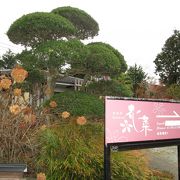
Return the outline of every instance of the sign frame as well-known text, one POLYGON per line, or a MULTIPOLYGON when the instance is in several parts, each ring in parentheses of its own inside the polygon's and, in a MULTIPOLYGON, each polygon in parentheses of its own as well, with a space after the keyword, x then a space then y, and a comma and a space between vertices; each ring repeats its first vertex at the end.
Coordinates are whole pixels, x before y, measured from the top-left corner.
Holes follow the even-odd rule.
MULTIPOLYGON (((116 147, 116 150, 121 151, 132 150, 139 149, 143 149, 160 147, 173 146, 177 146, 178 162, 178 179, 180 180, 180 138, 171 139, 159 140, 152 140, 128 142, 111 143, 107 143, 107 145, 105 141, 106 135, 106 124, 104 121, 104 180, 111 180, 111 149, 112 147, 116 147)), ((180 101, 171 100, 157 99, 136 98, 118 97, 106 96, 105 99, 105 107, 104 105, 105 113, 106 115, 106 100, 123 100, 148 102, 167 103, 176 103, 180 104, 180 101)))

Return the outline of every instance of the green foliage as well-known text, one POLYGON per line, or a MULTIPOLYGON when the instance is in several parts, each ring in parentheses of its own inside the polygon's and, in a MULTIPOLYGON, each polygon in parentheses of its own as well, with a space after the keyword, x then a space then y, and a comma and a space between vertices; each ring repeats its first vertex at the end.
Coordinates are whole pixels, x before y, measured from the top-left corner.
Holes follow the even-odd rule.
POLYGON ((57 70, 61 72, 64 71, 64 66, 68 64, 70 65, 76 62, 80 62, 85 59, 87 52, 86 53, 86 48, 83 43, 82 43, 78 40, 70 40, 68 41, 60 40, 58 41, 49 41, 45 43, 40 44, 35 50, 34 53, 39 59, 40 64, 42 69, 52 69, 53 73, 54 72, 57 70))
POLYGON ((16 63, 15 56, 15 54, 10 50, 9 50, 4 54, 3 54, 0 60, 0 68, 9 69, 13 68, 16 63))
POLYGON ((130 78, 132 83, 134 96, 136 96, 136 92, 137 90, 144 81, 145 83, 145 80, 147 76, 148 75, 144 72, 142 67, 141 66, 137 66, 137 64, 133 65, 135 66, 130 66, 127 72, 127 74, 130 78))
POLYGON ((91 43, 89 44, 93 44, 108 48, 110 50, 114 53, 119 60, 120 64, 120 72, 123 73, 127 70, 127 65, 123 55, 116 49, 110 45, 106 43, 98 42, 93 42, 95 43, 91 43))
POLYGON ((168 87, 167 91, 167 95, 168 95, 173 99, 180 100, 180 85, 174 84, 172 84, 172 85, 168 87))
POLYGON ((101 96, 115 96, 128 97, 132 96, 131 86, 121 83, 120 83, 116 80, 112 80, 108 81, 100 80, 102 81, 94 82, 93 82, 89 84, 88 85, 86 89, 88 93, 89 93, 101 96))
POLYGON ((27 69, 29 74, 27 79, 26 80, 32 84, 32 85, 36 83, 38 83, 42 84, 46 82, 45 79, 44 75, 37 69, 27 68, 29 69, 27 69))
POLYGON ((130 76, 126 73, 122 73, 117 79, 120 83, 125 85, 132 86, 132 84, 130 76))
POLYGON ((47 80, 49 76, 50 78, 51 76, 51 88, 52 90, 55 86, 55 80, 59 77, 59 73, 67 73, 67 70, 69 74, 75 72, 73 68, 85 59, 87 52, 86 48, 83 43, 82 43, 78 40, 68 40, 70 41, 61 40, 57 41, 53 40, 54 41, 48 41, 40 44, 35 48, 32 50, 28 51, 26 50, 19 54, 16 57, 21 64, 29 71, 30 75, 28 79, 27 80, 31 83, 44 83, 46 78, 47 80), (69 69, 64 67, 68 65, 71 66, 71 64, 75 65, 69 69))
POLYGON ((32 47, 30 51, 24 50, 19 56, 20 62, 25 66, 37 70, 44 71, 47 81, 47 85, 49 89, 53 89, 55 87, 54 83, 60 72, 61 73, 71 75, 81 75, 85 77, 85 83, 90 76, 99 77, 105 75, 113 77, 117 76, 121 73, 126 71, 127 65, 121 53, 120 53, 110 45, 101 42, 95 43, 91 43, 86 46, 75 38, 85 39, 97 35, 99 30, 99 27, 96 21, 87 13, 79 9, 71 7, 61 7, 54 9, 51 13, 37 12, 25 15, 18 19, 12 24, 7 33, 10 40, 14 43, 32 47))
MULTIPOLYGON (((73 115, 81 115, 93 117, 102 117, 104 113, 104 106, 102 100, 99 99, 95 96, 80 92, 68 91, 66 92, 58 93, 54 95, 51 99, 51 100, 55 100, 57 102, 58 106, 56 111, 60 112, 67 111, 71 113, 73 115)), ((49 104, 48 101, 47 104, 49 104)))
POLYGON ((43 132, 40 137, 41 146, 38 163, 39 169, 45 171, 46 175, 47 175, 48 179, 76 179, 74 180, 82 179, 86 180, 87 179, 96 179, 100 176, 102 177, 103 168, 102 159, 102 154, 98 153, 99 149, 103 147, 102 142, 97 142, 102 139, 103 134, 102 130, 102 126, 98 125, 91 125, 91 124, 84 126, 78 126, 72 123, 65 122, 52 129, 48 129, 43 132))
POLYGON ((32 50, 29 51, 25 50, 18 54, 17 54, 15 58, 16 58, 21 65, 28 71, 28 76, 25 83, 23 83, 25 89, 30 92, 33 93, 33 89, 37 89, 37 85, 39 85, 38 89, 40 86, 46 82, 44 74, 42 70, 43 65, 44 63, 38 59, 38 57, 33 54, 32 50))
MULTIPOLYGON (((96 21, 88 14, 80 9, 69 7, 62 7, 54 9, 51 13, 37 12, 25 15, 18 19, 12 24, 7 33, 10 40, 14 43, 32 47, 30 51, 25 50, 20 54, 18 56, 20 61, 23 65, 25 67, 31 71, 33 70, 39 78, 41 80, 42 70, 46 78, 48 88, 53 90, 55 86, 55 81, 58 77, 60 73, 71 75, 83 75, 85 78, 85 83, 89 76, 100 77, 104 75, 113 77, 117 76, 121 73, 126 71, 127 65, 121 53, 108 44, 99 42, 97 43, 91 43, 86 46, 75 38, 85 39, 97 35, 99 30, 99 27, 96 21), (37 74, 38 70, 41 71, 41 74, 37 74)), ((35 77, 31 76, 32 81, 35 77)), ((52 95, 48 95, 49 98, 52 95)))
POLYGON ((90 37, 92 37, 92 38, 97 35, 98 35, 99 27, 97 22, 88 14, 84 11, 77 8, 72 7, 68 6, 69 7, 60 7, 53 10, 52 9, 52 13, 58 14, 59 15, 67 19, 75 26, 77 30, 76 37, 82 39, 86 39, 90 37))
POLYGON ((7 33, 8 36, 11 41, 16 44, 21 44, 27 46, 32 46, 36 45, 41 42, 44 42, 48 40, 54 40, 59 39, 63 37, 69 37, 74 35, 76 31, 75 28, 72 23, 63 17, 57 15, 53 13, 37 12, 33 13, 31 13, 23 16, 15 21, 10 27, 7 33))
POLYGON ((40 68, 42 64, 39 63, 38 59, 39 58, 34 55, 32 50, 23 50, 22 52, 16 55, 16 57, 15 57, 22 66, 27 69, 27 68, 31 68, 35 69, 40 68))
POLYGON ((28 77, 28 81, 31 81, 33 83, 40 82, 38 83, 44 82, 44 77, 43 70, 47 70, 46 69, 44 66, 45 63, 43 62, 42 58, 39 58, 33 51, 33 50, 25 50, 21 52, 22 53, 16 55, 16 58, 21 65, 26 69, 27 69, 29 75, 28 77))
MULTIPOLYGON (((103 179, 103 174, 104 170, 103 165, 103 135, 104 137, 103 126, 99 123, 89 123, 83 126, 79 126, 73 123, 73 121, 64 120, 60 125, 56 125, 56 127, 50 128, 41 133, 39 140, 41 144, 39 156, 37 163, 39 171, 43 171, 47 175, 48 179, 58 180, 62 179, 87 180, 92 180, 94 179, 99 180, 103 179)), ((135 180, 144 179, 147 175, 147 165, 145 160, 143 156, 133 153, 123 153, 117 152, 112 154, 112 175, 113 179, 126 179, 135 180)))
POLYGON ((109 48, 108 48, 106 44, 105 45, 102 43, 91 43, 87 45, 87 46, 90 52, 88 56, 87 57, 85 67, 87 75, 88 74, 94 76, 100 76, 105 75, 114 76, 121 73, 121 62, 118 56, 109 48))
POLYGON ((162 47, 162 52, 158 54, 154 62, 156 66, 156 73, 158 73, 162 82, 169 85, 172 84, 180 84, 180 32, 176 30, 175 30, 173 35, 167 39, 165 43, 163 49, 162 47))

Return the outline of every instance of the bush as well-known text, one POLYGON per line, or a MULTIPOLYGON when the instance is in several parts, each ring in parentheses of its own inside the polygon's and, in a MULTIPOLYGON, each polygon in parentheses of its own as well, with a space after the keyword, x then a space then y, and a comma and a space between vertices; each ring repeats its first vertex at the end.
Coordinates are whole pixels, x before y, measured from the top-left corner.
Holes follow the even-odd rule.
MULTIPOLYGON (((89 123, 83 126, 80 126, 66 119, 64 122, 59 125, 54 126, 43 131, 40 136, 39 141, 41 145, 38 161, 38 167, 39 171, 43 171, 47 175, 47 179, 59 180, 59 179, 90 180, 94 179, 99 180, 103 179, 104 172, 103 163, 103 137, 104 133, 102 124, 98 123, 89 123)), ((147 166, 146 161, 142 155, 136 151, 131 152, 118 152, 112 153, 112 175, 113 179, 126 179, 133 180, 146 179, 149 172, 147 166)))
POLYGON ((114 80, 108 81, 100 80, 102 81, 94 82, 90 83, 87 87, 87 92, 93 94, 103 96, 115 96, 128 97, 132 96, 132 92, 130 88, 129 86, 128 88, 128 86, 118 82, 119 81, 114 80))
MULTIPOLYGON (((78 116, 85 115, 83 116, 94 117, 103 117, 104 112, 104 108, 103 101, 99 99, 95 96, 80 92, 68 91, 66 92, 58 93, 54 95, 51 99, 51 100, 56 101, 58 106, 57 107, 55 110, 59 112, 67 111, 70 112, 71 115, 78 116)), ((46 103, 49 104, 49 101, 46 103)))
POLYGON ((36 135, 41 126, 41 125, 45 123, 45 118, 43 113, 41 113, 41 109, 35 110, 31 105, 28 97, 24 92, 23 85, 28 74, 26 70, 19 66, 17 66, 11 70, 11 75, 1 75, 0 78, 0 163, 24 163, 28 164, 28 169, 30 173, 34 174, 34 162, 38 148, 38 144, 40 143, 35 141, 36 135))

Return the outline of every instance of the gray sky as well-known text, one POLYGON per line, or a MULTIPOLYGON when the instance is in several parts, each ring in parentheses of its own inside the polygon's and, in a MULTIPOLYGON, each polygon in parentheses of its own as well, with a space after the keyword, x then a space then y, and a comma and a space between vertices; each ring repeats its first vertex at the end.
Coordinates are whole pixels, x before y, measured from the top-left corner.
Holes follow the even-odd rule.
POLYGON ((172 35, 174 29, 180 30, 180 13, 179 9, 180 5, 180 0, 109 0, 45 0, 2 0, 0 8, 0 56, 9 48, 14 52, 18 52, 20 48, 9 41, 6 35, 7 30, 14 21, 23 15, 34 12, 48 12, 55 8, 63 6, 69 6, 76 7, 85 11, 91 15, 98 23, 100 28, 99 35, 92 41, 100 41, 108 43, 118 50, 123 54, 128 65, 132 65, 136 63, 143 66, 143 68, 148 74, 152 76, 154 72, 154 64, 153 62, 156 56, 161 50, 166 39, 172 35))

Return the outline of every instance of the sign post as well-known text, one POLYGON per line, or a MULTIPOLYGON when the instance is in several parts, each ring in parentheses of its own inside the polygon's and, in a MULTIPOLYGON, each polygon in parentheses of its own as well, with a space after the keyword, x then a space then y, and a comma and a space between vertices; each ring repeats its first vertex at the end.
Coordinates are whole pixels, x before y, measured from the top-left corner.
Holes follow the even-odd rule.
POLYGON ((104 175, 104 179, 106 180, 110 180, 111 178, 111 174, 110 159, 110 147, 111 146, 107 145, 108 146, 104 145, 104 170, 105 168, 104 175))
MULTIPOLYGON (((106 97, 105 102, 105 132, 104 155, 104 174, 105 180, 111 180, 110 165, 110 150, 112 146, 117 146, 119 150, 140 149, 145 148, 149 148, 169 146, 176 145, 178 152, 178 168, 180 173, 180 126, 180 103, 173 101, 169 101, 145 99, 126 99, 115 97, 106 97)), ((179 172, 179 180, 180 180, 180 174, 179 172)))
POLYGON ((178 179, 180 180, 180 145, 177 146, 178 162, 178 179))

